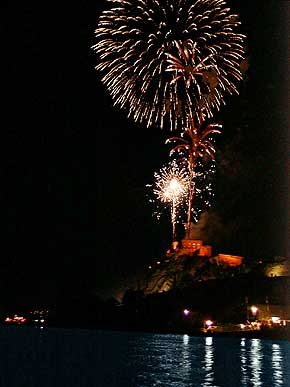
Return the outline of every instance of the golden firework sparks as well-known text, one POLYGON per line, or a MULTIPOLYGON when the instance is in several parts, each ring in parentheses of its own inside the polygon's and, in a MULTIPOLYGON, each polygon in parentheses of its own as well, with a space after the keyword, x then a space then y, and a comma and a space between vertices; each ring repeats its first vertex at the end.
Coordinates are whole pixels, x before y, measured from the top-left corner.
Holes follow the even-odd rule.
POLYGON ((201 108, 209 119, 225 102, 224 97, 238 92, 238 84, 243 78, 241 66, 245 56, 245 36, 238 32, 240 24, 237 14, 232 14, 225 0, 107 0, 108 8, 101 13, 95 34, 96 43, 93 47, 98 57, 96 68, 102 75, 102 81, 107 88, 116 106, 127 111, 128 117, 132 117, 137 122, 144 123, 148 126, 155 125, 162 128, 181 130, 194 118, 198 119, 201 108))

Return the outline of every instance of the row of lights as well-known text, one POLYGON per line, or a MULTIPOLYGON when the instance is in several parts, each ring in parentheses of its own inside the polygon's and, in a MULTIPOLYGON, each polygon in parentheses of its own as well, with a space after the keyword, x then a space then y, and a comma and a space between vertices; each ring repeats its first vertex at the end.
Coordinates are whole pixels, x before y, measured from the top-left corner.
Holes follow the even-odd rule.
MULTIPOLYGON (((27 318, 23 317, 24 316, 19 316, 16 314, 15 313, 13 317, 6 317, 4 321, 6 323, 23 324, 27 322, 27 318)), ((42 319, 33 319, 33 322, 37 323, 41 323, 41 324, 45 323, 45 319, 41 318, 42 319)))
MULTIPOLYGON (((281 324, 281 320, 280 317, 274 316, 272 316, 271 319, 271 323, 274 325, 279 325, 281 324)), ((210 329, 213 325, 214 324, 213 321, 208 319, 204 321, 204 328, 206 329, 210 329)), ((256 317, 258 310, 259 309, 255 306, 251 306, 251 311, 254 317, 256 317)), ((261 325, 261 323, 255 321, 251 323, 252 326, 257 329, 260 329, 261 325)), ((183 311, 183 315, 186 317, 188 317, 190 315, 190 311, 188 309, 184 309, 183 311)), ((244 329, 248 326, 244 324, 240 324, 240 328, 243 329, 244 329)), ((284 326, 286 322, 283 322, 283 324, 284 326)))
POLYGON ((25 323, 27 319, 22 316, 18 316, 16 313, 12 318, 10 317, 6 317, 4 321, 7 323, 14 323, 21 324, 25 323))

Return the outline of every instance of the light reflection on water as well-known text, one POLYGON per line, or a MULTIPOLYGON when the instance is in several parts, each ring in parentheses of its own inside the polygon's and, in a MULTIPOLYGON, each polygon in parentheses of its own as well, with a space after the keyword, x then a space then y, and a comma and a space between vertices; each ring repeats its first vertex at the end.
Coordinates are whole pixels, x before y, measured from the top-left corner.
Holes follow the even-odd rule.
POLYGON ((272 359, 273 379, 273 383, 274 381, 273 387, 277 387, 283 385, 283 361, 281 349, 279 344, 273 342, 272 347, 272 359))
POLYGON ((203 368, 204 368, 205 372, 204 376, 204 380, 201 387, 205 387, 212 386, 214 381, 214 374, 213 369, 214 361, 213 342, 213 338, 211 337, 206 337, 205 340, 205 357, 204 362, 205 364, 203 368))
POLYGON ((263 379, 266 379, 267 386, 275 387, 279 387, 283 386, 288 387, 290 386, 289 374, 289 370, 287 366, 287 361, 290 365, 289 350, 289 342, 278 341, 274 343, 272 341, 255 339, 249 340, 242 338, 240 344, 241 376, 241 387, 245 387, 249 386, 254 387, 265 386, 263 379), (286 356, 285 353, 285 348, 286 350, 286 356))
POLYGON ((187 374, 190 372, 191 364, 191 355, 189 349, 189 336, 185 334, 184 336, 183 334, 183 345, 184 343, 182 350, 182 365, 183 371, 186 375, 187 374))
POLYGON ((241 367, 241 375, 242 375, 241 379, 241 383, 242 383, 241 387, 245 387, 248 385, 248 381, 247 362, 247 355, 246 344, 246 340, 245 338, 241 338, 241 347, 240 351, 241 351, 240 355, 241 367))
POLYGON ((261 379, 262 367, 262 363, 263 357, 261 340, 259 339, 252 339, 251 342, 250 358, 251 372, 251 378, 253 385, 253 387, 260 387, 262 384, 261 379))
POLYGON ((251 387, 290 387, 290 345, 289 341, 207 337, 196 337, 185 335, 167 335, 101 331, 47 329, 41 330, 27 328, 11 329, 5 327, 0 330, 0 387, 18 387, 22 386, 37 387, 87 387, 251 387))

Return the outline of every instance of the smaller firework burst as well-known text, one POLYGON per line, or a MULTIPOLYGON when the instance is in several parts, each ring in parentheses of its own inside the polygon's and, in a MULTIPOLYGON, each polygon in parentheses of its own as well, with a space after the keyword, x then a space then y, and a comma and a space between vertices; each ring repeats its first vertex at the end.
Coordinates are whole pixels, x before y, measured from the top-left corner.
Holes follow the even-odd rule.
POLYGON ((164 167, 158 172, 154 172, 155 184, 153 191, 159 201, 164 204, 170 206, 171 219, 172 229, 172 238, 174 242, 176 235, 176 225, 178 213, 178 210, 182 205, 186 199, 188 194, 189 181, 188 178, 188 173, 187 169, 179 166, 174 159, 170 164, 164 167))
MULTIPOLYGON (((214 179, 216 171, 215 165, 215 161, 210 160, 206 163, 202 162, 199 160, 196 165, 192 180, 191 186, 194 192, 192 202, 190 208, 190 223, 197 223, 200 217, 203 212, 208 211, 211 206, 214 199, 214 179)), ((190 233, 190 224, 185 224, 186 228, 184 229, 190 233)))

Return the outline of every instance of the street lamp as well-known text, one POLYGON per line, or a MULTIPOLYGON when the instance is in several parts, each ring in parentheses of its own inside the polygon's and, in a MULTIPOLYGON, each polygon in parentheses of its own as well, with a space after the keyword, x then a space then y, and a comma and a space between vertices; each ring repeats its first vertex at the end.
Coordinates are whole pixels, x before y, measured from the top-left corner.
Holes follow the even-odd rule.
POLYGON ((210 320, 206 320, 205 323, 206 327, 208 328, 212 326, 213 324, 214 323, 210 320))
POLYGON ((213 321, 208 319, 209 320, 205 320, 204 323, 204 332, 210 331, 212 329, 210 329, 213 325, 213 321))
POLYGON ((258 308, 256 306, 252 306, 251 309, 252 314, 254 318, 255 319, 256 319, 257 311, 258 313, 258 308))

